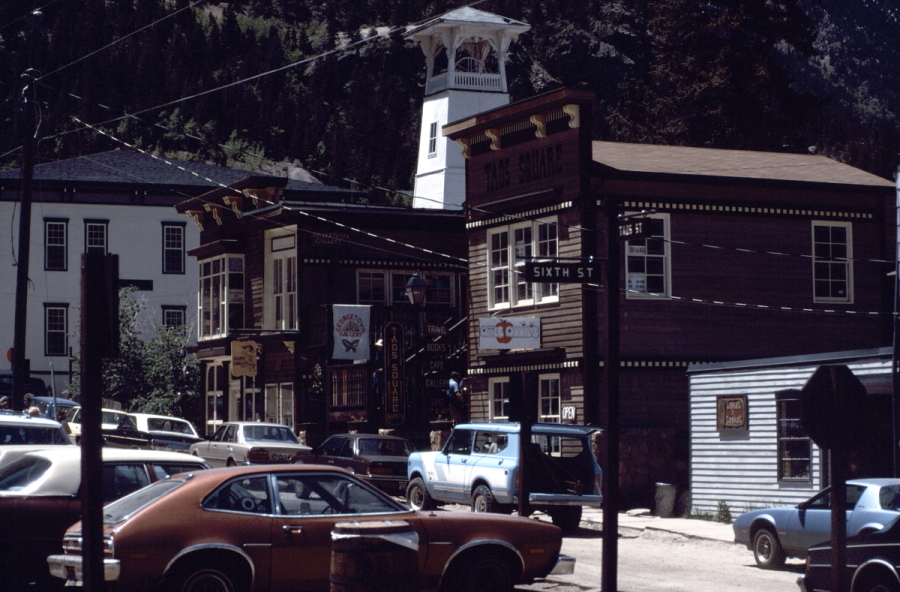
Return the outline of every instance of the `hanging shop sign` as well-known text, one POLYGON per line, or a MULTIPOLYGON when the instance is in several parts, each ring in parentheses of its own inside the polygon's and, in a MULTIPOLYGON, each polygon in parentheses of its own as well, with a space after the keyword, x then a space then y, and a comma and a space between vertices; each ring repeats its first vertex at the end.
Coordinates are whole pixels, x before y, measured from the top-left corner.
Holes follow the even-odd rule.
POLYGON ((244 376, 251 377, 256 377, 258 370, 257 363, 258 355, 261 353, 262 345, 254 341, 231 341, 231 375, 236 378, 244 376))
POLYGON ((370 314, 370 305, 342 305, 334 304, 333 309, 333 358, 338 359, 368 360, 370 356, 369 348, 370 314))
POLYGON ((400 323, 391 322, 385 325, 383 334, 385 387, 384 392, 385 399, 384 403, 385 417, 386 422, 391 425, 402 425, 405 419, 406 386, 404 368, 404 328, 400 323))
POLYGON ((540 318, 536 317, 512 318, 499 318, 489 317, 479 319, 479 349, 539 349, 541 344, 541 329, 540 318))

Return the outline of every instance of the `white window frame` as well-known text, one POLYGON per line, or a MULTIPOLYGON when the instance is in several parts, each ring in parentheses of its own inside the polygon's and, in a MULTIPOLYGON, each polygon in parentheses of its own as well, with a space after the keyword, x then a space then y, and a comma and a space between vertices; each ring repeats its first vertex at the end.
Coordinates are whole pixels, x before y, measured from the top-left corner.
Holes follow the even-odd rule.
POLYGON ((645 217, 655 220, 663 220, 663 233, 660 239, 643 239, 625 242, 626 288, 626 299, 658 299, 671 297, 671 269, 670 214, 649 214, 645 217), (663 291, 647 292, 647 280, 648 274, 656 277, 663 276, 663 291), (655 263, 653 273, 647 274, 647 264, 650 260, 655 263), (632 267, 637 260, 642 260, 642 269, 632 267), (652 252, 648 253, 648 246, 652 252))
POLYGON ((84 253, 88 253, 97 251, 104 255, 108 254, 108 220, 84 220, 84 253))
MULTIPOLYGON (((417 272, 409 270, 358 269, 356 274, 357 288, 356 296, 358 304, 390 305, 408 303, 405 288, 407 282, 417 272), (383 279, 384 293, 382 300, 362 297, 362 288, 364 281, 375 278, 380 275, 383 279)), ((426 283, 426 290, 425 303, 435 305, 454 305, 456 301, 456 274, 449 272, 418 272, 420 276, 426 283), (447 297, 438 298, 438 290, 447 297), (439 288, 439 280, 444 284, 445 288, 439 288)))
POLYGON ((561 380, 559 372, 551 374, 539 374, 538 379, 538 421, 545 423, 561 423, 561 380))
POLYGON ((198 341, 226 336, 230 330, 243 328, 243 323, 238 327, 230 327, 230 314, 232 310, 243 320, 245 299, 244 293, 245 271, 243 255, 226 254, 199 261, 198 328, 198 341), (239 274, 240 282, 236 281, 239 274))
POLYGON ((293 430, 294 414, 294 387, 293 383, 285 382, 280 383, 267 383, 265 386, 265 409, 266 421, 285 425, 289 427, 293 430))
POLYGON ((817 303, 841 303, 852 304, 854 300, 853 279, 853 249, 852 222, 822 221, 812 220, 811 225, 811 244, 813 259, 812 263, 813 289, 813 301, 817 303), (834 242, 831 236, 827 242, 817 240, 818 228, 842 228, 845 232, 846 243, 844 243, 845 256, 841 257, 839 242, 834 242), (832 280, 834 272, 843 269, 844 277, 843 281, 846 293, 844 296, 830 296, 819 295, 822 281, 828 284, 839 284, 841 280, 832 280))
POLYGON ((52 304, 48 303, 44 305, 44 356, 51 357, 68 356, 68 304, 52 304), (51 337, 58 340, 60 335, 63 343, 61 350, 51 349, 50 345, 51 341, 51 337))
POLYGON ((490 310, 559 302, 559 284, 554 282, 540 283, 525 282, 524 265, 526 261, 549 261, 557 258, 559 251, 559 237, 557 219, 553 217, 523 222, 488 230, 486 249, 488 276, 488 297, 490 310))
POLYGON ((44 262, 44 269, 47 271, 67 271, 68 253, 67 236, 68 232, 68 220, 56 219, 44 219, 44 249, 45 253, 44 262), (58 249, 62 251, 62 266, 50 266, 51 255, 50 254, 52 249, 58 249))
POLYGON ((162 222, 162 274, 185 274, 185 223, 162 222), (171 259, 178 260, 177 266, 170 264, 170 254, 174 254, 171 259))
POLYGON ((267 245, 265 279, 265 325, 268 329, 294 331, 298 329, 298 276, 296 233, 267 234, 267 245))
POLYGON ((429 128, 428 151, 428 157, 435 157, 437 153, 438 124, 437 121, 431 123, 429 128))
POLYGON ((510 411, 509 388, 510 380, 508 376, 501 376, 499 377, 493 377, 488 379, 488 396, 489 416, 491 420, 508 420, 510 411))
POLYGON ((186 306, 178 305, 162 305, 162 325, 168 327, 181 331, 185 330, 187 323, 187 315, 186 306))

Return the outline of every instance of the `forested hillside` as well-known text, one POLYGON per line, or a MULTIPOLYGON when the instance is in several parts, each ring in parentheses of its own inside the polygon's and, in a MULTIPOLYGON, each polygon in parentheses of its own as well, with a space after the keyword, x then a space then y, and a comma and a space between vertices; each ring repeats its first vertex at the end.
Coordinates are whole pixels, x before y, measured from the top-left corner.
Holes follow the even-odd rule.
MULTIPOLYGON (((324 182, 370 191, 373 201, 402 199, 390 191, 412 188, 425 69, 420 47, 402 36, 405 27, 464 5, 458 2, 398 0, 238 0, 225 4, 179 0, 17 0, 0 3, 0 168, 17 167, 23 131, 22 91, 29 67, 38 71, 36 88, 40 141, 38 163, 124 146, 95 129, 139 148, 233 166, 238 161, 280 172, 289 163, 308 169, 324 182), (40 18, 29 14, 41 7, 40 18)), ((594 137, 605 140, 824 154, 890 179, 900 161, 900 11, 892 0, 486 0, 473 6, 530 23, 533 29, 514 44, 508 71, 513 101, 560 86, 593 90, 598 96, 594 137)))

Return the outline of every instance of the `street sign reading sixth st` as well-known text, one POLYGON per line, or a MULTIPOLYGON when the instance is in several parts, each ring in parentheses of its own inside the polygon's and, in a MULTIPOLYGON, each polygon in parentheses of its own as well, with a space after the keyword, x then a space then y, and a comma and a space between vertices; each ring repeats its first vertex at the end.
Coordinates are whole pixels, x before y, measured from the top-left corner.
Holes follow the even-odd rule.
POLYGON ((532 283, 544 282, 567 283, 599 283, 601 278, 599 263, 571 263, 526 261, 524 267, 524 281, 532 283))

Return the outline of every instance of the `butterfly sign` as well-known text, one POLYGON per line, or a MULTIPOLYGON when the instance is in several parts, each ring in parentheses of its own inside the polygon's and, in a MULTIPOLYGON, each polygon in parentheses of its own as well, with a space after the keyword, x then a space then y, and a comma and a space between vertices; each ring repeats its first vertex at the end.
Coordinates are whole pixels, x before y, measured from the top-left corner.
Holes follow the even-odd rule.
POLYGON ((364 305, 335 305, 333 307, 333 350, 332 357, 336 359, 342 359, 365 360, 369 358, 370 306, 364 305))

